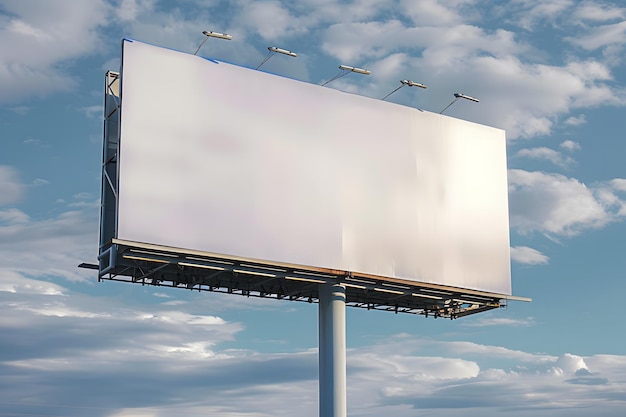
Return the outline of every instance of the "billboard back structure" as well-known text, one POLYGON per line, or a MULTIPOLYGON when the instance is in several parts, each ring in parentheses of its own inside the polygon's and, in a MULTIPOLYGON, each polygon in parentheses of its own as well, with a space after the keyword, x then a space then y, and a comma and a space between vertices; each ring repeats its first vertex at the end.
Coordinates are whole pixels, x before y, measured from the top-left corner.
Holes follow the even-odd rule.
POLYGON ((347 285, 347 303, 361 307, 456 317, 496 307, 511 297, 505 131, 457 119, 221 62, 124 39, 121 76, 108 72, 107 83, 101 233, 100 278, 219 291, 311 301, 318 298, 317 283, 338 282, 347 285))

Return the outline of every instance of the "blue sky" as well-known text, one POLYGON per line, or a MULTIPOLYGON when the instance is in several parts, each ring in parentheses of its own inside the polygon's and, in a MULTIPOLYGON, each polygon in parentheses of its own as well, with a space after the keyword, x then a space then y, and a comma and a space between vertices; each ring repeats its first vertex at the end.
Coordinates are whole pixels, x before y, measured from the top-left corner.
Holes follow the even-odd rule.
POLYGON ((73 415, 159 417, 184 415, 261 416, 317 416, 317 309, 315 305, 143 287, 110 282, 97 283, 94 272, 76 269, 78 262, 94 262, 97 254, 104 71, 119 69, 120 40, 125 37, 193 53, 208 30, 232 34, 233 41, 208 40, 200 54, 256 68, 272 45, 299 52, 296 59, 276 55, 263 69, 317 84, 335 75, 339 63, 372 69, 371 77, 347 76, 329 86, 371 97, 383 97, 404 78, 429 85, 427 90, 403 88, 387 100, 438 112, 452 100, 452 92, 462 92, 480 99, 480 104, 460 100, 445 114, 506 129, 508 144, 513 293, 534 298, 532 303, 511 302, 507 308, 453 321, 348 309, 348 411, 350 415, 446 416, 493 414, 508 416, 621 416, 626 405, 626 338, 623 331, 622 300, 626 287, 626 174, 624 170, 626 9, 620 1, 521 0, 503 1, 454 0, 356 1, 314 0, 289 1, 209 0, 167 1, 147 0, 0 0, 0 415, 73 415))

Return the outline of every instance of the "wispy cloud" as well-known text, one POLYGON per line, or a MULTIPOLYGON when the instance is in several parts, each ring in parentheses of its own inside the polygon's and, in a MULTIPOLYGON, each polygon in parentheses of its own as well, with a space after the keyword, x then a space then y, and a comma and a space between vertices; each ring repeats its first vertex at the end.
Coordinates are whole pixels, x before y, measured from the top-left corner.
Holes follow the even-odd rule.
POLYGON ((23 195, 23 187, 18 178, 18 173, 13 167, 5 165, 0 165, 0 206, 12 204, 19 202, 23 195))
POLYGON ((511 248, 511 259, 515 262, 522 264, 531 265, 536 265, 547 264, 549 261, 549 257, 537 250, 526 246, 515 246, 511 248))
POLYGON ((470 327, 484 327, 499 326, 522 327, 527 327, 535 324, 534 318, 530 317, 522 319, 518 319, 498 317, 491 317, 487 318, 483 317, 479 317, 473 321, 464 322, 463 325, 470 327))
POLYGON ((584 1, 577 5, 572 15, 576 19, 581 23, 589 21, 592 22, 603 22, 619 20, 623 20, 626 15, 626 9, 622 7, 617 7, 613 5, 592 1, 584 1))
POLYGON ((564 124, 568 126, 578 126, 582 125, 586 123, 586 119, 584 114, 579 116, 572 116, 568 118, 564 121, 564 124))
POLYGON ((576 151, 581 149, 581 147, 579 143, 569 140, 565 140, 558 146, 570 152, 576 151))
POLYGON ((548 161, 560 167, 564 168, 568 168, 575 164, 575 160, 571 157, 562 155, 561 153, 552 149, 545 147, 539 147, 533 148, 523 149, 517 152, 515 156, 529 158, 539 160, 543 160, 548 161))
POLYGON ((574 38, 573 37, 567 38, 570 42, 583 48, 588 50, 592 50, 617 44, 622 45, 626 43, 626 21, 597 27, 589 31, 586 35, 574 38))
POLYGON ((75 209, 62 212, 58 216, 46 219, 33 219, 24 212, 17 209, 8 209, 0 210, 0 272, 9 271, 25 274, 62 277, 72 280, 84 280, 88 273, 78 269, 77 265, 82 262, 92 260, 97 256, 98 213, 97 207, 91 204, 80 209, 75 209))
POLYGON ((97 118, 101 118, 103 114, 103 106, 99 105, 93 105, 91 106, 83 107, 79 109, 80 111, 84 113, 86 117, 94 119, 97 118))

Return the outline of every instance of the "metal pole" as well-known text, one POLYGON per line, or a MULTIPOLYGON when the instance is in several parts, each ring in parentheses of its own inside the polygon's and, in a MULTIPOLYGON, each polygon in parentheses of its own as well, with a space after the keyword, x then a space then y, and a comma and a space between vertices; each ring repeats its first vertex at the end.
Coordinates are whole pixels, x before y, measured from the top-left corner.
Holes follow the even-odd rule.
POLYGON ((319 417, 347 417, 346 392, 346 318, 345 314, 346 300, 345 287, 338 284, 320 284, 319 289, 319 417))

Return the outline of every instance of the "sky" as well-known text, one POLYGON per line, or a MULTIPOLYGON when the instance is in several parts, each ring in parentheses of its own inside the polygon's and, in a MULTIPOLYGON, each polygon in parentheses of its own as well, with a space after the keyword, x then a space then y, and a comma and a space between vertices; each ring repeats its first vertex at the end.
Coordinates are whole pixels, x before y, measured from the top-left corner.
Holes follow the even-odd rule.
POLYGON ((371 97, 383 97, 406 78, 427 85, 429 89, 403 88, 386 100, 435 112, 441 111, 458 91, 480 99, 479 103, 461 100, 445 111, 448 115, 506 130, 508 169, 513 295, 533 298, 531 303, 509 302, 507 307, 453 321, 356 309, 347 310, 348 415, 355 416, 471 416, 497 413, 504 417, 541 416, 621 416, 626 405, 626 356, 621 304, 626 288, 626 173, 624 169, 626 118, 626 6, 621 1, 523 0, 286 1, 216 0, 0 0, 0 416, 156 417, 210 415, 234 417, 317 416, 317 305, 97 281, 95 272, 77 268, 78 263, 97 261, 104 78, 106 70, 119 70, 121 38, 127 37, 192 54, 201 43, 203 30, 229 33, 234 40, 208 39, 199 54, 254 68, 266 57, 268 45, 298 52, 297 59, 277 55, 263 65, 264 70, 319 85, 336 74, 339 63, 372 70, 372 76, 348 75, 328 87, 371 97))

